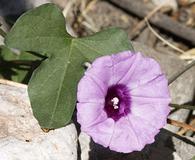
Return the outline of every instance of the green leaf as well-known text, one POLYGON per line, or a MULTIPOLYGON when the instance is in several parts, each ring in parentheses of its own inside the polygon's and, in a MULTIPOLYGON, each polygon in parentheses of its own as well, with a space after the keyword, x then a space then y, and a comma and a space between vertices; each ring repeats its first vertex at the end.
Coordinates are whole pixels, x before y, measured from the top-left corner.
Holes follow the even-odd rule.
POLYGON ((54 4, 45 4, 24 14, 19 19, 8 34, 5 41, 6 45, 12 48, 16 48, 23 51, 31 51, 39 53, 48 57, 35 71, 32 76, 29 84, 28 91, 34 115, 38 120, 42 128, 57 128, 62 127, 70 122, 75 106, 76 98, 77 84, 84 72, 83 64, 87 61, 90 62, 99 56, 111 54, 126 50, 132 50, 132 47, 125 32, 120 29, 114 28, 108 29, 88 37, 80 38, 72 38, 66 31, 64 18, 60 10, 54 4))
POLYGON ((195 160, 195 156, 192 156, 194 157, 190 160, 195 160))

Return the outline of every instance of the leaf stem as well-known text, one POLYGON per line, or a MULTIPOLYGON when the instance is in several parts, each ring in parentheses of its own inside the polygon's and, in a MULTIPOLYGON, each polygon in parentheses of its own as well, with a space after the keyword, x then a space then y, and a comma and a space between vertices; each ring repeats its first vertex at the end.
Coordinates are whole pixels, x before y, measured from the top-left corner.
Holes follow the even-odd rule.
POLYGON ((172 83, 180 76, 185 72, 195 65, 195 60, 193 61, 189 64, 184 67, 184 69, 174 74, 168 81, 168 85, 170 85, 172 83))
POLYGON ((178 109, 182 109, 195 110, 195 106, 189 105, 184 105, 174 104, 170 104, 170 106, 175 108, 178 109))

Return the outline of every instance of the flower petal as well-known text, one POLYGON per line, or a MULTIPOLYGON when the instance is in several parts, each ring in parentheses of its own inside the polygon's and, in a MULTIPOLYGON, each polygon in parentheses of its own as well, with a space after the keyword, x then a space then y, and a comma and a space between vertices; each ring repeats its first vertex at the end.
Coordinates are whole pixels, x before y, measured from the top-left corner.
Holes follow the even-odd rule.
POLYGON ((132 65, 134 65, 135 61, 135 59, 140 59, 138 58, 142 55, 138 54, 135 54, 129 51, 125 51, 117 54, 114 54, 110 56, 106 56, 98 58, 94 61, 91 68, 89 68, 85 74, 85 75, 93 77, 96 79, 99 79, 100 82, 104 82, 102 84, 102 86, 110 86, 119 82, 129 70, 133 71, 134 70, 132 65))
POLYGON ((151 58, 147 58, 143 56, 139 53, 136 54, 137 57, 139 57, 135 59, 134 64, 134 68, 129 70, 129 72, 127 72, 126 76, 121 79, 119 83, 126 84, 127 84, 130 89, 132 89, 140 86, 147 83, 161 74, 162 74, 162 72, 159 65, 156 61, 151 58), (133 71, 133 72, 131 71, 132 69, 133 71))
POLYGON ((100 88, 98 84, 89 77, 88 76, 84 76, 80 81, 78 85, 77 96, 77 100, 80 102, 87 102, 100 103, 104 103, 105 94, 107 94, 103 92, 101 88, 100 88))
POLYGON ((134 88, 134 89, 130 91, 130 95, 133 96, 142 97, 159 98, 169 98, 170 96, 169 97, 168 83, 166 78, 163 74, 159 76, 158 76, 154 79, 149 82, 142 85, 140 85, 136 88, 134 88))
POLYGON ((107 116, 104 110, 103 111, 104 104, 92 103, 78 103, 77 106, 77 121, 81 124, 83 125, 80 127, 84 129, 101 122, 106 120, 107 118, 107 116))
POLYGON ((92 138, 95 142, 104 146, 104 147, 108 147, 109 144, 114 130, 114 120, 110 118, 107 118, 106 120, 99 123, 83 130, 81 131, 83 131, 92 137, 92 138))
POLYGON ((122 118, 118 120, 115 124, 114 132, 109 146, 110 149, 113 150, 120 152, 127 153, 134 151, 140 151, 142 149, 142 145, 140 145, 140 140, 139 142, 138 136, 132 127, 132 125, 128 119, 128 117, 122 117, 122 118))
POLYGON ((113 64, 112 69, 112 75, 111 84, 117 84, 126 74, 128 72, 133 70, 133 66, 134 62, 137 57, 137 54, 135 54, 129 51, 124 51, 126 52, 122 52, 118 54, 111 55, 113 64))
POLYGON ((146 144, 150 144, 154 142, 154 137, 159 133, 159 129, 157 129, 157 128, 153 126, 149 123, 138 117, 133 115, 134 114, 129 114, 128 117, 129 117, 129 121, 131 121, 132 126, 141 144, 141 145, 143 149, 146 144))
POLYGON ((170 109, 168 105, 169 101, 170 100, 165 100, 165 102, 161 103, 163 102, 157 103, 159 102, 147 103, 146 101, 146 103, 142 100, 135 102, 134 99, 131 105, 131 114, 132 114, 137 117, 138 117, 143 121, 147 122, 148 123, 155 128, 158 129, 162 128, 166 123, 166 118, 170 111, 170 109))
POLYGON ((90 68, 89 67, 85 73, 85 76, 87 76, 92 78, 100 83, 101 87, 102 87, 107 90, 107 89, 109 85, 110 80, 112 76, 111 70, 112 64, 113 66, 111 56, 105 56, 103 57, 97 58, 92 64, 90 68))

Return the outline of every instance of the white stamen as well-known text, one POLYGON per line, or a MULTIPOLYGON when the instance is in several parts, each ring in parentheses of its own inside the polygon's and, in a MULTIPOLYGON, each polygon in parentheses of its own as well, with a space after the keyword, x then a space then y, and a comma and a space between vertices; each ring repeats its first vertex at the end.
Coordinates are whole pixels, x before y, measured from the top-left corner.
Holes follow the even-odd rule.
POLYGON ((110 101, 114 103, 113 104, 114 109, 118 109, 119 108, 118 103, 119 103, 119 99, 116 97, 115 97, 110 101))
POLYGON ((110 101, 113 102, 113 105, 118 105, 119 101, 120 100, 116 97, 115 97, 110 101))
POLYGON ((114 109, 118 109, 119 107, 116 105, 114 105, 114 109))

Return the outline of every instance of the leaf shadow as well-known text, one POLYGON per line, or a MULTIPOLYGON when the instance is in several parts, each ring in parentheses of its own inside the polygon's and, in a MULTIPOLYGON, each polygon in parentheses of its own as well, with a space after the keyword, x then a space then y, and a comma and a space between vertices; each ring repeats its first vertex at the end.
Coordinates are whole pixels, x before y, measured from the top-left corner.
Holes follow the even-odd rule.
MULTIPOLYGON (((10 80, 12 80, 12 77, 15 76, 19 76, 19 72, 24 72, 24 78, 19 82, 26 84, 28 83, 33 72, 40 64, 42 62, 38 60, 34 61, 29 61, 30 64, 29 65, 13 63, 12 61, 7 61, 3 60, 0 56, 0 75, 4 78, 10 80)), ((24 63, 28 63, 28 61, 24 61, 24 63)))

